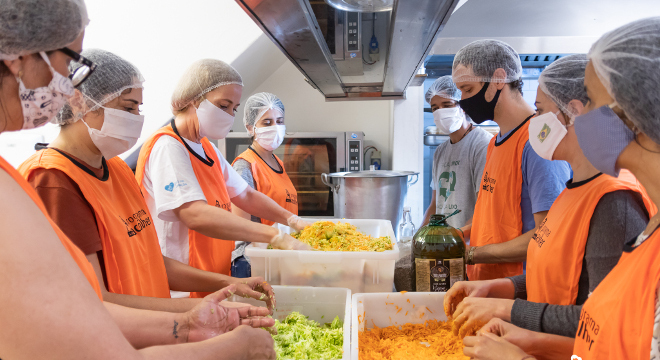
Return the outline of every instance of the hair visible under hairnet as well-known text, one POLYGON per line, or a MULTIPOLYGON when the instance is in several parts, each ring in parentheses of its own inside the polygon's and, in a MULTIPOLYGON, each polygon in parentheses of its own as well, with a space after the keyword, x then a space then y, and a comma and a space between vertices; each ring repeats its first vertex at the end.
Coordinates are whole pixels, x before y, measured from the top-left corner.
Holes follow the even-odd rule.
POLYGON ((274 109, 279 111, 284 117, 284 106, 281 100, 274 94, 266 92, 262 92, 253 95, 249 97, 244 106, 244 116, 243 120, 246 130, 248 126, 255 126, 256 122, 270 109, 274 109))
POLYGON ((426 102, 430 104, 433 97, 435 96, 439 96, 456 101, 461 100, 461 91, 457 88, 452 79, 452 75, 447 75, 439 78, 434 81, 427 91, 425 95, 426 102))
POLYGON ((653 17, 632 22, 605 34, 591 46, 588 56, 598 77, 609 93, 619 105, 631 122, 640 130, 660 145, 660 17, 653 17))
MULTIPOLYGON (((80 119, 89 112, 96 110, 110 101, 121 95, 126 89, 135 88, 142 88, 144 79, 139 71, 134 65, 120 57, 110 52, 99 49, 87 49, 80 54, 98 65, 96 70, 76 89, 82 93, 84 101, 84 110, 78 113, 74 114, 69 104, 66 104, 54 120, 55 123, 62 125, 70 124, 80 119)), ((78 62, 71 62, 69 69, 71 72, 81 66, 78 62)))
POLYGON ((64 47, 74 41, 80 34, 89 22, 85 5, 83 0, 0 0, 0 60, 13 60, 21 56, 44 51, 51 51, 64 47))
POLYGON ((194 63, 188 68, 179 81, 173 93, 171 101, 172 110, 175 114, 186 109, 189 105, 203 96, 207 93, 221 86, 230 84, 243 85, 242 79, 239 73, 230 65, 220 60, 210 59, 203 59, 194 63))
POLYGON ((578 100, 586 106, 587 96, 584 86, 584 81, 585 71, 588 61, 586 54, 574 54, 556 60, 543 70, 538 80, 540 89, 554 102, 563 113, 573 118, 579 115, 578 110, 569 105, 570 101, 574 100, 578 100))
POLYGON ((513 82, 521 78, 522 74, 522 67, 519 55, 511 46, 501 41, 488 39, 475 41, 465 46, 459 50, 455 56, 452 68, 452 78, 454 83, 463 82, 487 82, 508 83, 513 82), (503 68, 507 76, 503 79, 492 79, 494 72, 499 68, 503 68), (463 65, 464 68, 457 70, 458 65, 463 65))

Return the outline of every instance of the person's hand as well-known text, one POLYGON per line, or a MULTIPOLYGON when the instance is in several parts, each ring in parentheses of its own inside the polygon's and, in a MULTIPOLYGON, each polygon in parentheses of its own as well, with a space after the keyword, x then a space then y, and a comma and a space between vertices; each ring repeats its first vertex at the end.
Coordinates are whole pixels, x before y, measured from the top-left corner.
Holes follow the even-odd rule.
POLYGON ((530 360, 534 358, 531 357, 520 348, 504 339, 491 333, 481 333, 477 336, 466 337, 463 341, 464 347, 463 351, 464 355, 468 356, 472 359, 477 360, 530 360))
POLYGON ((247 326, 240 326, 231 332, 235 337, 236 341, 236 345, 242 347, 245 355, 243 359, 253 359, 276 360, 276 353, 274 347, 274 341, 271 335, 267 331, 247 326))
POLYGON ((313 224, 309 222, 304 220, 298 216, 297 215, 293 215, 287 219, 287 223, 290 228, 297 231, 301 231, 305 228, 312 225, 313 224))
POLYGON ((486 297, 489 295, 490 285, 490 281, 461 281, 455 283, 445 295, 444 300, 444 307, 445 313, 448 319, 453 319, 453 315, 460 303, 467 297, 486 297))
POLYGON ((183 336, 184 329, 188 329, 187 342, 195 342, 205 340, 233 330, 241 325, 248 325, 255 328, 268 327, 272 327, 275 323, 274 319, 265 317, 270 313, 267 308, 252 306, 245 304, 233 306, 222 301, 228 298, 236 292, 237 285, 231 285, 205 297, 199 304, 189 311, 181 315, 183 318, 180 330, 183 336))
POLYGON ((271 239, 270 243, 274 249, 291 250, 315 250, 309 245, 301 242, 297 240, 291 236, 285 233, 281 230, 279 230, 279 233, 271 239))
POLYGON ((248 278, 232 278, 232 284, 236 285, 236 295, 246 298, 251 298, 265 302, 272 315, 272 311, 276 306, 275 294, 272 287, 261 277, 252 277, 248 278))
POLYGON ((498 318, 507 320, 510 319, 510 315, 514 300, 474 297, 466 297, 458 306, 453 314, 454 332, 461 338, 472 335, 483 326, 487 324, 492 318, 498 318))
POLYGON ((533 331, 521 328, 500 319, 494 318, 485 325, 478 333, 490 333, 502 338, 528 352, 533 352, 535 345, 535 340, 537 337, 538 333, 533 331))

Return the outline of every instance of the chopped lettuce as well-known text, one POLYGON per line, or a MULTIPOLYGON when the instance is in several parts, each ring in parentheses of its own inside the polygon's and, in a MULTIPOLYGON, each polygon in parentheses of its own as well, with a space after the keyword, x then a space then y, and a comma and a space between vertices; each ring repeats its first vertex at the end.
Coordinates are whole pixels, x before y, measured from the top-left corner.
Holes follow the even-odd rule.
POLYGON ((330 323, 322 325, 315 321, 309 319, 298 312, 292 312, 281 322, 277 320, 275 326, 277 330, 278 334, 273 336, 278 359, 291 359, 295 360, 302 359, 328 360, 341 359, 343 356, 343 323, 338 316, 330 323))

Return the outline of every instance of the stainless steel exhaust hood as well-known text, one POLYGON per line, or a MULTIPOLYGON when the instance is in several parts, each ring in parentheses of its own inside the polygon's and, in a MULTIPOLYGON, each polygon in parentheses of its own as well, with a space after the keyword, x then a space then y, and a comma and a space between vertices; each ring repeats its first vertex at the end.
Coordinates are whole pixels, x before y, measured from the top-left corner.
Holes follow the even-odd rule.
MULTIPOLYGON (((439 34, 460 0, 393 0, 392 11, 370 12, 344 12, 345 6, 332 7, 329 3, 338 3, 338 1, 308 0, 235 0, 301 72, 309 84, 323 94, 327 100, 401 99, 425 59, 439 34)), ((345 4, 361 2, 343 0, 345 4)))

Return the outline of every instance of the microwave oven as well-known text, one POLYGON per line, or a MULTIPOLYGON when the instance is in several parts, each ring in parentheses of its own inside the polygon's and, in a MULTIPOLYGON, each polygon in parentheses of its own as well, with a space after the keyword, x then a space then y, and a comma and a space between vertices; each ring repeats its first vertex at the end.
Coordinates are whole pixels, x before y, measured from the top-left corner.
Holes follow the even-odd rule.
MULTIPOLYGON (((287 133, 281 146, 273 152, 282 160, 286 171, 298 193, 299 216, 324 216, 335 217, 334 210, 333 196, 330 188, 321 182, 321 173, 327 173, 363 170, 363 147, 364 133, 360 132, 295 132, 287 133)), ((232 132, 224 139, 218 140, 218 148, 229 163, 233 163, 237 156, 246 151, 252 142, 249 133, 236 133, 232 132)))

